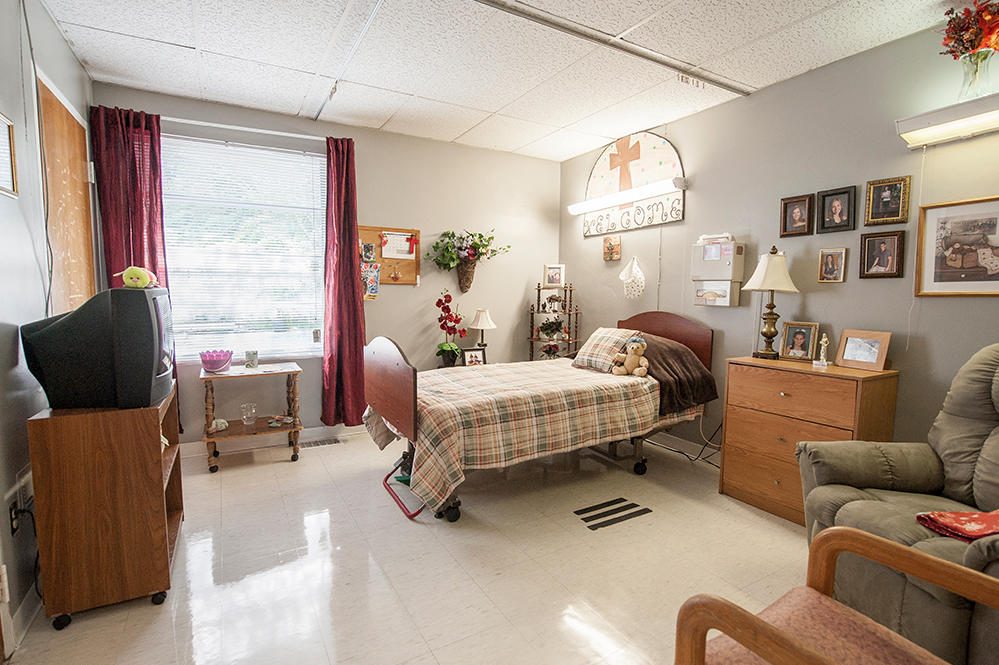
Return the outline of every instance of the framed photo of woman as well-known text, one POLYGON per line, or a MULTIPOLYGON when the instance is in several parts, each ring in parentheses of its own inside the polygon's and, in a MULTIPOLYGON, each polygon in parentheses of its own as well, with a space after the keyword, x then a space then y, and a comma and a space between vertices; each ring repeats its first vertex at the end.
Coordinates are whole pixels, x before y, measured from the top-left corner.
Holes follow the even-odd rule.
POLYGON ((813 219, 812 212, 813 194, 797 196, 781 199, 781 214, 780 237, 811 235, 813 219))
POLYGON ((855 202, 856 185, 843 188, 817 192, 817 210, 816 233, 828 233, 851 230, 855 229, 855 202))
POLYGON ((790 321, 784 323, 779 355, 781 359, 809 361, 814 360, 818 334, 818 323, 812 322, 798 322, 790 321))
POLYGON ((819 260, 818 283, 840 283, 844 282, 845 276, 845 262, 846 248, 828 248, 819 250, 819 260))
POLYGON ((861 234, 861 255, 860 278, 899 278, 903 276, 904 242, 904 231, 861 234))

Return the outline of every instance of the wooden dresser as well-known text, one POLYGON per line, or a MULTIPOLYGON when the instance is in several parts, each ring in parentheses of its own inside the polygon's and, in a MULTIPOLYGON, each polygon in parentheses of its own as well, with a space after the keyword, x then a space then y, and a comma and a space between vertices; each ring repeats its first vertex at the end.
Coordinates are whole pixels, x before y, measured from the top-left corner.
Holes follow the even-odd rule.
POLYGON ((813 369, 810 363, 741 357, 728 359, 725 398, 724 428, 719 492, 723 493, 800 524, 804 524, 804 510, 799 469, 794 453, 798 441, 873 440, 890 442, 893 438, 895 405, 899 372, 894 370, 877 372, 830 366, 825 369, 813 369))

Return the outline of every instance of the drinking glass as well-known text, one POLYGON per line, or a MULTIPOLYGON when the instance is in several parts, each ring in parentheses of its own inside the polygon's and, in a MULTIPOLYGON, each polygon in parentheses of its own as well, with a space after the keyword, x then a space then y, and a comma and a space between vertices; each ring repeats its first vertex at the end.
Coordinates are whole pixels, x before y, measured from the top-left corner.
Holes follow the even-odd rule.
POLYGON ((251 402, 252 403, 245 403, 241 404, 241 415, 243 423, 247 425, 255 423, 256 419, 256 404, 251 402))

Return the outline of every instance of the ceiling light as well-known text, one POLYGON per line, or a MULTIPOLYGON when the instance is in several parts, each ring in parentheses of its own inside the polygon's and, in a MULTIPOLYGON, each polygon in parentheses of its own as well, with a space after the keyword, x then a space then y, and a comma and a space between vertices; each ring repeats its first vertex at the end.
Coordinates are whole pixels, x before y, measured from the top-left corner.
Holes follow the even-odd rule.
POLYGON ((999 93, 945 107, 905 119, 895 121, 899 136, 905 141, 911 150, 923 147, 971 137, 999 130, 999 93))
POLYGON ((671 179, 664 180, 633 188, 609 194, 593 199, 579 202, 569 205, 567 209, 570 214, 579 215, 627 204, 646 199, 681 191, 687 188, 686 178, 676 177, 671 179))

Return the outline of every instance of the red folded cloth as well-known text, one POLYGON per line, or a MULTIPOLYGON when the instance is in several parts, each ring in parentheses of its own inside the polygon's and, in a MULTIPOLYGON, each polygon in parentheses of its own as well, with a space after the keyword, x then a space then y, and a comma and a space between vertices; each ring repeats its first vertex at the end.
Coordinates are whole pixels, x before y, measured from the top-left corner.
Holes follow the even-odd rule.
POLYGON ((979 538, 999 533, 999 511, 987 512, 936 511, 917 514, 916 518, 918 523, 938 533, 967 542, 971 542, 979 538))

